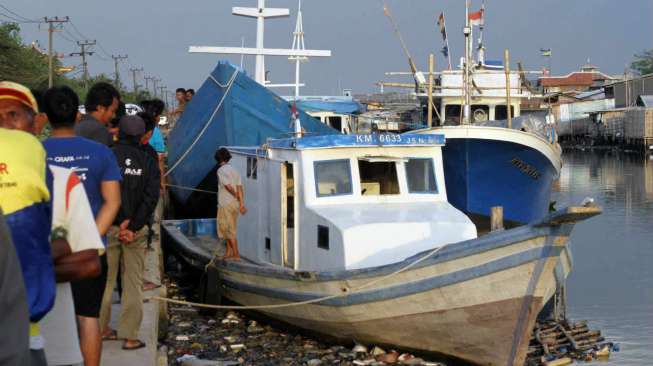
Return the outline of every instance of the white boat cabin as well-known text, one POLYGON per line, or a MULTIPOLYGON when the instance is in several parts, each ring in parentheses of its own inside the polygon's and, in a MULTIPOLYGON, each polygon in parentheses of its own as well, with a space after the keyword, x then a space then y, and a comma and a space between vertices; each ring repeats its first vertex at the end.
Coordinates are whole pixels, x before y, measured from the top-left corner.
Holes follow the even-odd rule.
POLYGON ((296 270, 315 271, 332 271, 373 267, 397 262, 423 251, 449 243, 475 238, 478 232, 471 220, 447 201, 442 163, 441 146, 445 143, 443 135, 405 135, 375 134, 371 135, 331 135, 271 140, 261 148, 229 148, 232 154, 231 165, 242 174, 247 214, 239 218, 238 230, 239 250, 245 258, 259 263, 282 266, 296 270))

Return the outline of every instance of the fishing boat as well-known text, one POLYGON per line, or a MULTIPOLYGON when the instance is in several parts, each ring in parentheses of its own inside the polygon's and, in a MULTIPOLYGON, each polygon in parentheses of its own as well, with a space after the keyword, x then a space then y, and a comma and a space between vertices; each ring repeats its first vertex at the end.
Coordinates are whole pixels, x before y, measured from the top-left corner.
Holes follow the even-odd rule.
MULTIPOLYGON (((418 95, 425 109, 436 108, 434 127, 408 133, 429 133, 444 134, 448 140, 443 152, 449 200, 456 207, 468 214, 488 218, 492 206, 503 206, 505 219, 513 224, 527 223, 541 220, 547 216, 551 205, 550 198, 552 183, 558 176, 562 165, 562 150, 558 144, 551 116, 546 114, 521 116, 520 106, 522 99, 528 99, 533 95, 525 80, 525 71, 510 71, 507 56, 504 61, 485 61, 485 47, 481 41, 486 7, 475 13, 469 13, 469 0, 466 4, 465 55, 458 70, 445 70, 439 73, 433 93, 427 93, 428 88, 420 88, 418 95), (481 28, 478 50, 478 58, 475 62, 472 57, 473 29, 470 19, 476 19, 481 28)), ((445 27, 443 15, 441 26, 445 27)))
POLYGON ((242 259, 238 261, 214 259, 218 245, 215 219, 167 220, 162 222, 163 244, 184 261, 200 270, 208 271, 216 281, 204 283, 208 291, 219 291, 223 298, 259 311, 268 316, 307 330, 339 339, 438 353, 481 365, 523 365, 534 321, 541 308, 564 283, 572 265, 568 240, 574 224, 601 212, 596 206, 576 207, 554 212, 541 221, 507 230, 489 231, 449 203, 441 149, 445 142, 443 134, 411 135, 388 134, 303 136, 296 127, 297 135, 292 138, 269 140, 260 147, 230 147, 232 166, 242 174, 248 212, 240 218, 237 235, 242 259))

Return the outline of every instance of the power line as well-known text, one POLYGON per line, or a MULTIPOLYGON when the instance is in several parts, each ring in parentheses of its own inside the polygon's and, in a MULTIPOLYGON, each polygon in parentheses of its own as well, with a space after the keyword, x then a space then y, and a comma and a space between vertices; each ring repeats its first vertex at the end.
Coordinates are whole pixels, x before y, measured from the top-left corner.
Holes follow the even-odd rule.
POLYGON ((25 24, 28 23, 39 23, 41 22, 29 21, 21 20, 21 19, 8 15, 4 13, 0 13, 0 16, 3 16, 11 20, 7 23, 25 24))
POLYGON ((84 39, 89 39, 89 37, 87 37, 82 33, 79 30, 73 22, 71 20, 70 24, 78 35, 84 39))
POLYGON ((39 23, 42 21, 27 18, 13 11, 5 6, 1 4, 0 3, 0 8, 1 8, 17 17, 22 19, 21 22, 28 23, 39 23))

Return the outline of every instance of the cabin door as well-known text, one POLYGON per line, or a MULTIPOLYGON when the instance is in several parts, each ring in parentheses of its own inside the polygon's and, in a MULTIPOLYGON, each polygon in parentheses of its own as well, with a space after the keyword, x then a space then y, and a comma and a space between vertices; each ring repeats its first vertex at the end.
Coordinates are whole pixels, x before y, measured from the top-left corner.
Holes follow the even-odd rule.
POLYGON ((282 166, 282 194, 282 220, 281 225, 283 234, 281 244, 283 256, 283 266, 290 268, 294 268, 295 254, 295 229, 295 202, 294 198, 296 195, 294 177, 294 167, 292 163, 285 162, 282 166))
POLYGON ((293 165, 285 162, 268 161, 270 178, 268 188, 269 227, 270 239, 266 239, 266 250, 268 259, 271 263, 282 266, 292 268, 294 263, 294 195, 293 172, 293 165))

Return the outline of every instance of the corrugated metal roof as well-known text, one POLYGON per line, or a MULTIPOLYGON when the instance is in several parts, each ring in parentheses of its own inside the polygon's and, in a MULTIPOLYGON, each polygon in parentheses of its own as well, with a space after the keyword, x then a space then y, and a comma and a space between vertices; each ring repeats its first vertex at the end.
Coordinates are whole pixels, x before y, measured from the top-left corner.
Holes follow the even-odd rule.
POLYGON ((563 77, 542 77, 539 79, 540 83, 543 87, 572 86, 585 86, 590 87, 593 83, 593 73, 575 72, 563 77))

